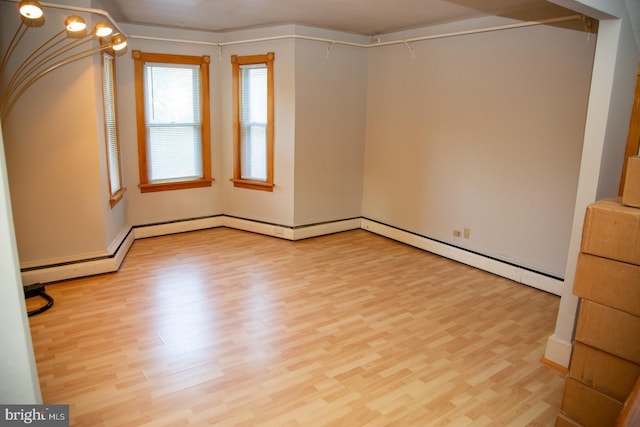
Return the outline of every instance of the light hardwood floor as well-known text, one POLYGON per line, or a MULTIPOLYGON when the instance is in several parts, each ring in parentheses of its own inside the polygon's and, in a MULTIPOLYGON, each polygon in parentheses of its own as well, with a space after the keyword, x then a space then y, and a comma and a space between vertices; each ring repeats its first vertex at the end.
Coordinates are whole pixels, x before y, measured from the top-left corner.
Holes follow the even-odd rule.
MULTIPOLYGON (((71 424, 80 426, 201 425, 232 426, 383 426, 552 426, 560 406, 564 375, 540 363, 547 337, 553 333, 559 299, 554 296, 361 230, 294 242, 222 228, 135 241, 119 272, 46 286, 56 301, 51 311, 29 318, 44 402, 70 404, 71 424)), ((39 302, 29 299, 29 308, 39 302)))

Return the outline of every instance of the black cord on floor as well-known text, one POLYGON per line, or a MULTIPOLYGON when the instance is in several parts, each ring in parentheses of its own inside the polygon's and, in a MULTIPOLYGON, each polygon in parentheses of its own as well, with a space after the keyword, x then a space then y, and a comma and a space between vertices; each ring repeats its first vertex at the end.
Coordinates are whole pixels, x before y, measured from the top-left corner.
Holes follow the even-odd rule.
POLYGON ((49 295, 45 291, 45 286, 39 283, 25 286, 24 287, 25 300, 37 296, 39 296, 48 302, 45 305, 34 310, 28 311, 28 316, 30 317, 34 315, 39 314, 47 310, 52 307, 54 303, 54 299, 49 295))

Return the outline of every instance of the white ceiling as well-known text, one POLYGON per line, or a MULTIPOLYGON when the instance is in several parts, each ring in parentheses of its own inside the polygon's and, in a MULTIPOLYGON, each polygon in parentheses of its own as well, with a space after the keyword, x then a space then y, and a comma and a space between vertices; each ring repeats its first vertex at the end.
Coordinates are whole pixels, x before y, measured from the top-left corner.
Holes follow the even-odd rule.
POLYGON ((569 11, 543 0, 134 0, 99 0, 100 5, 118 22, 206 30, 219 32, 284 24, 296 24, 366 35, 378 35, 413 28, 485 16, 501 16, 525 20, 529 20, 568 15, 569 11))

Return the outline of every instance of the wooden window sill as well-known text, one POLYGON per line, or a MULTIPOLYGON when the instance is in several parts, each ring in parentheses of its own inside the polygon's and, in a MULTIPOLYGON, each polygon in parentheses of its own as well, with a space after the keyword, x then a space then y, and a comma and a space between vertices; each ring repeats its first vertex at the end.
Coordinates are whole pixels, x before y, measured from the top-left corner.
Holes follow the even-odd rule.
POLYGON ((272 183, 242 179, 237 179, 233 178, 229 180, 234 183, 234 187, 239 188, 252 189, 262 191, 273 192, 274 183, 272 183))
POLYGON ((123 196, 127 189, 125 188, 121 188, 120 190, 111 196, 109 200, 110 204, 111 209, 112 208, 121 200, 122 200, 123 196))
POLYGON ((186 181, 173 182, 157 183, 147 183, 139 185, 140 191, 143 193, 165 191, 179 190, 193 188, 211 187, 213 179, 207 178, 202 179, 186 181))

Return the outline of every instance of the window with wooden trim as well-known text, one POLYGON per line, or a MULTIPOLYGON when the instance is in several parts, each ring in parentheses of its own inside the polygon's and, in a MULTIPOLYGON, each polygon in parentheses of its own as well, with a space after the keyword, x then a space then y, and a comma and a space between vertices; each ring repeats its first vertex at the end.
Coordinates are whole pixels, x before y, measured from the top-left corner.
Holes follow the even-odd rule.
POLYGON ((119 140, 118 131, 116 92, 116 83, 115 70, 116 64, 115 57, 109 53, 103 52, 102 56, 103 74, 103 93, 104 115, 105 131, 106 151, 110 206, 113 207, 121 200, 126 189, 123 188, 122 181, 119 140))
POLYGON ((275 56, 273 52, 263 55, 241 56, 234 55, 231 57, 233 76, 233 106, 234 118, 233 122, 234 142, 234 175, 232 179, 235 187, 245 188, 266 191, 273 191, 274 183, 273 161, 274 157, 274 87, 273 64, 275 56))
POLYGON ((211 186, 210 115, 209 90, 209 56, 195 56, 149 53, 133 50, 136 99, 140 185, 141 192, 149 192, 184 189, 211 186))

